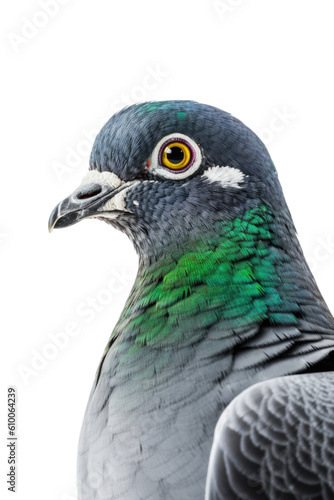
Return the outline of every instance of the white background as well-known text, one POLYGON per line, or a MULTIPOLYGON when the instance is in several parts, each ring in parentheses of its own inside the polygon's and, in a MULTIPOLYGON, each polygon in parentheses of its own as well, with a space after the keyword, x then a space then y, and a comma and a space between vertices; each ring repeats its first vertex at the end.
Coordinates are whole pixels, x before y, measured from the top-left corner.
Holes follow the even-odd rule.
POLYGON ((328 304, 334 311, 333 128, 333 1, 287 0, 222 0, 219 8, 213 0, 120 1, 53 0, 53 12, 46 15, 42 0, 19 0, 1 5, 2 28, 1 115, 1 167, 2 171, 0 224, 2 371, 1 377, 0 466, 1 498, 13 497, 6 490, 7 455, 6 450, 6 391, 8 385, 16 385, 18 392, 18 499, 51 500, 74 500, 76 496, 76 449, 82 418, 95 371, 110 333, 121 311, 135 275, 137 260, 131 245, 125 236, 98 221, 89 220, 67 229, 47 233, 47 221, 52 208, 76 187, 88 168, 88 155, 94 133, 118 107, 137 100, 192 99, 217 106, 234 114, 264 138, 277 168, 305 252, 328 304), (57 348, 51 336, 59 333, 64 346, 57 348), (99 311, 94 311, 87 301, 96 298, 99 311), (76 325, 75 336, 69 336, 70 323, 76 325), (286 116, 283 121, 274 117, 282 113, 286 116))

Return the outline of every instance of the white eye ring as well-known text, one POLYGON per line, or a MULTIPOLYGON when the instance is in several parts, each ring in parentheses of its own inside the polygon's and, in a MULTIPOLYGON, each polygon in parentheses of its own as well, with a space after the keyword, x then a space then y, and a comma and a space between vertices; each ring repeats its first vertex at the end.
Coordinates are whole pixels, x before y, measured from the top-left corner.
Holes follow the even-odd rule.
POLYGON ((200 149, 194 140, 183 134, 179 133, 172 133, 162 138, 156 145, 150 158, 150 164, 149 171, 159 175, 168 179, 179 180, 185 179, 197 171, 202 161, 202 155, 200 149), (192 158, 189 164, 190 166, 181 171, 172 171, 161 164, 160 157, 161 159, 161 149, 164 145, 168 146, 168 143, 179 139, 183 143, 184 143, 188 146, 192 153, 192 158))

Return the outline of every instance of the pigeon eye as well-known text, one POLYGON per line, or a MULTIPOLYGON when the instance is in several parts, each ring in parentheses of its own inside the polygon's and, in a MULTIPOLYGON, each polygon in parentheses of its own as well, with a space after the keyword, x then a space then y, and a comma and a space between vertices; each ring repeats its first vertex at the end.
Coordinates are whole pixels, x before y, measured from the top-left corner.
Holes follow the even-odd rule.
POLYGON ((160 151, 159 158, 159 163, 166 168, 173 171, 177 172, 181 172, 190 167, 191 166, 194 155, 191 149, 185 142, 177 141, 169 142, 162 147, 160 151))
POLYGON ((155 147, 148 161, 150 172, 155 173, 162 177, 175 180, 180 180, 190 176, 198 169, 202 161, 201 151, 197 143, 189 137, 180 133, 174 133, 162 138, 155 147))

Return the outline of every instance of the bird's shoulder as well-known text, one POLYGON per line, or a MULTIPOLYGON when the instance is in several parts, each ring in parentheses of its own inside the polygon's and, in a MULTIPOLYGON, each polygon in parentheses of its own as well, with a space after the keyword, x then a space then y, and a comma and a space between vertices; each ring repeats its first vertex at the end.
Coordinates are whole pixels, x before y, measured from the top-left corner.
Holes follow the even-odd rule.
POLYGON ((206 500, 216 500, 225 498, 262 499, 327 499, 333 498, 334 492, 334 372, 325 372, 281 377, 265 381, 252 386, 238 395, 224 411, 216 427, 208 474, 206 500))

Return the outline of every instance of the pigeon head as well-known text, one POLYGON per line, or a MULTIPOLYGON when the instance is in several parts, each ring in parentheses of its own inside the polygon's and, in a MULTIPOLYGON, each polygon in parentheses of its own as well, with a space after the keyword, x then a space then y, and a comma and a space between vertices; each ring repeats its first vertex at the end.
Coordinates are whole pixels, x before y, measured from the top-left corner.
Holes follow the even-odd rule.
POLYGON ((98 134, 92 149, 89 171, 78 188, 55 208, 51 215, 49 223, 50 229, 69 226, 85 218, 97 218, 105 221, 125 232, 134 243, 139 253, 145 254, 153 249, 165 248, 169 241, 179 245, 194 238, 202 237, 208 231, 214 231, 216 223, 233 219, 263 202, 277 212, 286 207, 274 165, 264 145, 256 135, 241 122, 229 114, 214 107, 190 101, 164 101, 134 105, 124 109, 112 116, 98 134))

